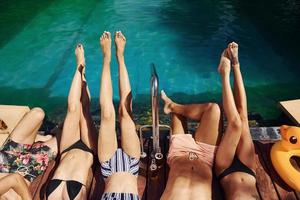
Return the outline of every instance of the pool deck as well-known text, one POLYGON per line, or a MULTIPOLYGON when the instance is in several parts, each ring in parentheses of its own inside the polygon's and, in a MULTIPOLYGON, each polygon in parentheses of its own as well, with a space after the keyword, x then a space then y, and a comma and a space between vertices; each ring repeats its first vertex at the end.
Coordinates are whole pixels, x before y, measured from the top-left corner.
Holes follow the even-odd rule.
MULTIPOLYGON (((257 176, 257 189, 261 199, 266 200, 300 200, 300 191, 295 191, 285 184, 276 172, 272 165, 270 158, 270 151, 273 143, 271 142, 256 141, 254 143, 256 152, 255 157, 257 166, 256 170, 257 176)), ((148 157, 141 159, 140 166, 140 170, 138 180, 138 184, 139 196, 144 200, 158 200, 162 194, 166 185, 168 177, 169 168, 164 157, 163 161, 157 171, 154 173, 149 170, 149 167, 151 163, 151 159, 148 158, 152 151, 152 140, 148 138, 144 140, 144 147, 148 157)), ((30 192, 32 193, 33 199, 38 200, 42 199, 40 195, 44 193, 44 188, 52 171, 55 167, 56 162, 52 161, 44 174, 36 178, 30 187, 30 192)), ((96 162, 94 168, 94 175, 90 192, 89 200, 99 199, 104 190, 104 182, 101 175, 99 162, 95 158, 96 162)), ((213 185, 213 200, 222 200, 222 191, 214 178, 213 185)), ((167 137, 165 137, 160 142, 163 155, 167 155, 169 144, 167 137)), ((15 107, 22 112, 17 115, 20 115, 17 121, 28 111, 28 107, 15 107)), ((11 127, 18 122, 12 121, 11 127)), ((161 133, 163 137, 169 133, 161 133)), ((2 138, 2 143, 6 139, 2 138)), ((300 167, 300 162, 297 163, 300 167)), ((6 118, 8 115, 2 117, 6 118)), ((1 143, 1 137, 0 139, 0 145, 1 143)))
MULTIPOLYGON (((263 143, 255 140, 256 155, 255 155, 257 166, 256 170, 257 174, 257 188, 261 199, 266 200, 300 200, 300 192, 295 191, 285 184, 275 171, 271 163, 270 156, 270 150, 273 143, 263 143)), ((149 171, 150 160, 148 156, 140 161, 140 174, 138 178, 139 188, 139 194, 142 200, 158 200, 163 192, 167 181, 169 169, 165 159, 164 159, 162 164, 158 171, 154 174, 149 171)), ((95 167, 95 172, 90 193, 90 200, 98 199, 102 195, 104 188, 104 183, 100 172, 99 163, 97 163, 95 167)), ((30 189, 35 199, 39 200, 40 189, 44 184, 49 174, 55 163, 52 162, 44 175, 35 180, 30 189)), ((222 200, 222 193, 219 186, 215 180, 213 183, 213 200, 222 200)), ((150 155, 152 145, 150 139, 144 142, 146 154, 150 155)), ((162 142, 162 150, 165 156, 168 149, 168 141, 162 142)))

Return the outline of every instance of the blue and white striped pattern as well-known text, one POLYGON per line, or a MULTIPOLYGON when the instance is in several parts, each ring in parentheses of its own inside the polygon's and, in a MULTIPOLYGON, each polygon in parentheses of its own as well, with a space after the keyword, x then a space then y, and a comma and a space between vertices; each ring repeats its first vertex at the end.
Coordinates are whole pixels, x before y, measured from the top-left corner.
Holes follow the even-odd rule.
POLYGON ((127 193, 104 193, 102 196, 101 200, 139 200, 139 198, 137 194, 127 193))
POLYGON ((113 173, 120 172, 127 172, 132 174, 136 176, 138 176, 139 166, 139 159, 132 157, 125 153, 122 149, 118 148, 115 153, 110 160, 106 161, 101 163, 101 171, 104 178, 105 179, 112 175, 113 173))

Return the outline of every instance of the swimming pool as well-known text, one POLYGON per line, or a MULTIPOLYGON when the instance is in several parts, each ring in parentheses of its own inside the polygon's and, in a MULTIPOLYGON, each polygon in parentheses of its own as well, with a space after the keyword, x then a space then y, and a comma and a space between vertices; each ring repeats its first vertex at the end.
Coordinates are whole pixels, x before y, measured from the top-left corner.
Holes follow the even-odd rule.
MULTIPOLYGON (((230 0, 198 1, 170 0, 141 0, 137 1, 121 0, 91 0, 87 1, 73 0, 50 1, 46 0, 37 4, 34 0, 24 2, 15 0, 5 0, 0 3, 1 14, 0 19, 0 74, 0 86, 1 90, 0 104, 24 104, 43 107, 51 118, 61 114, 66 104, 66 99, 73 74, 75 65, 74 48, 77 42, 82 42, 85 46, 87 69, 87 78, 92 96, 96 102, 99 95, 99 87, 102 57, 99 45, 99 35, 105 30, 113 32, 121 29, 127 37, 126 62, 130 76, 134 97, 137 102, 143 102, 148 105, 148 100, 150 88, 150 63, 155 63, 160 81, 160 88, 165 89, 167 93, 179 102, 194 102, 212 100, 221 102, 221 86, 217 68, 221 51, 229 41, 237 41, 240 46, 240 61, 248 93, 249 111, 259 112, 266 118, 276 118, 279 112, 276 106, 278 101, 296 98, 300 98, 300 70, 298 61, 300 49, 297 44, 300 44, 300 4, 292 0, 287 1, 255 0, 250 2, 230 0)), ((118 100, 117 71, 116 59, 112 59, 112 72, 114 93, 114 98, 118 100)), ((95 104, 93 110, 98 109, 95 104)))

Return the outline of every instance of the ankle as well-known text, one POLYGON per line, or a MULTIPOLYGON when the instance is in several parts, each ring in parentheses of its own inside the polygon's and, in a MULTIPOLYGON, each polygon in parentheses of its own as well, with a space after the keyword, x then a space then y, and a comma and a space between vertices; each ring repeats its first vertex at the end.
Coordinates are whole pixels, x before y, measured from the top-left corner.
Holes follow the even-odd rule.
POLYGON ((222 71, 221 73, 220 71, 221 78, 224 79, 231 77, 230 76, 230 71, 222 71))
POLYGON ((103 63, 108 64, 110 64, 111 60, 111 56, 106 54, 104 54, 103 61, 103 63))
POLYGON ((239 65, 239 61, 238 58, 233 58, 232 60, 232 64, 233 66, 238 65, 239 65))
POLYGON ((116 54, 117 59, 121 59, 120 60, 124 59, 124 55, 123 52, 117 51, 116 54))

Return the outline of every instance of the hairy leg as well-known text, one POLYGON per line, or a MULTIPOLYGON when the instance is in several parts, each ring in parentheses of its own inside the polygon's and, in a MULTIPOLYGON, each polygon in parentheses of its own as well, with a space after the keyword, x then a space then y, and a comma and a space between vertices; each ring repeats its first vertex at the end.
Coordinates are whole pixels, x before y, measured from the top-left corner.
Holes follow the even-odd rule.
POLYGON ((74 75, 69 93, 68 100, 68 109, 66 117, 64 122, 63 129, 61 137, 60 146, 60 152, 61 152, 73 144, 80 139, 80 132, 79 125, 81 109, 81 103, 80 101, 81 97, 82 79, 82 72, 85 65, 84 56, 84 52, 82 44, 78 44, 75 51, 77 63, 77 67, 74 75))
POLYGON ((255 151, 252 139, 250 133, 248 121, 247 100, 246 93, 243 80, 238 57, 238 44, 237 44, 233 42, 228 45, 228 50, 227 50, 230 56, 230 58, 232 62, 234 77, 234 90, 233 92, 235 100, 235 103, 241 119, 242 121, 242 132, 240 140, 238 145, 236 154, 237 154, 239 158, 244 164, 253 169, 255 168, 255 161, 254 163, 255 155, 255 151))
POLYGON ((13 189, 22 199, 23 200, 31 200, 32 198, 30 192, 26 183, 23 177, 20 175, 16 173, 12 174, 10 174, 0 179, 0 197, 11 189, 13 189))
POLYGON ((121 142, 123 150, 129 155, 136 158, 139 158, 141 154, 140 149, 140 144, 135 125, 132 119, 132 96, 130 83, 125 63, 124 56, 124 51, 126 42, 126 38, 124 36, 121 32, 116 32, 115 38, 116 48, 117 52, 116 52, 119 69, 119 93, 120 97, 119 112, 121 131, 121 142))
POLYGON ((40 108, 32 108, 24 117, 18 124, 15 129, 14 129, 10 135, 10 138, 16 142, 26 144, 32 144, 35 140, 38 131, 41 125, 45 115, 43 110, 40 108))
POLYGON ((195 104, 184 105, 178 104, 174 102, 166 95, 164 91, 162 91, 161 96, 165 103, 164 110, 166 114, 170 113, 180 115, 193 120, 199 121, 199 126, 197 129, 195 136, 195 140, 201 142, 208 143, 206 144, 216 145, 219 134, 220 112, 219 106, 215 103, 195 104))
POLYGON ((103 65, 101 81, 100 96, 101 118, 101 123, 98 140, 98 153, 99 161, 102 162, 109 160, 115 152, 117 148, 117 141, 115 129, 115 112, 112 99, 113 98, 113 94, 111 76, 110 68, 111 54, 111 36, 109 32, 104 32, 100 39, 100 44, 102 49, 103 55, 103 65))
POLYGON ((223 105, 225 113, 228 123, 225 133, 218 148, 216 156, 216 174, 218 175, 231 164, 235 155, 236 149, 240 139, 242 126, 240 117, 235 105, 234 99, 230 84, 230 61, 226 54, 225 50, 222 55, 219 67, 219 71, 221 76, 222 82, 222 89, 223 105))

